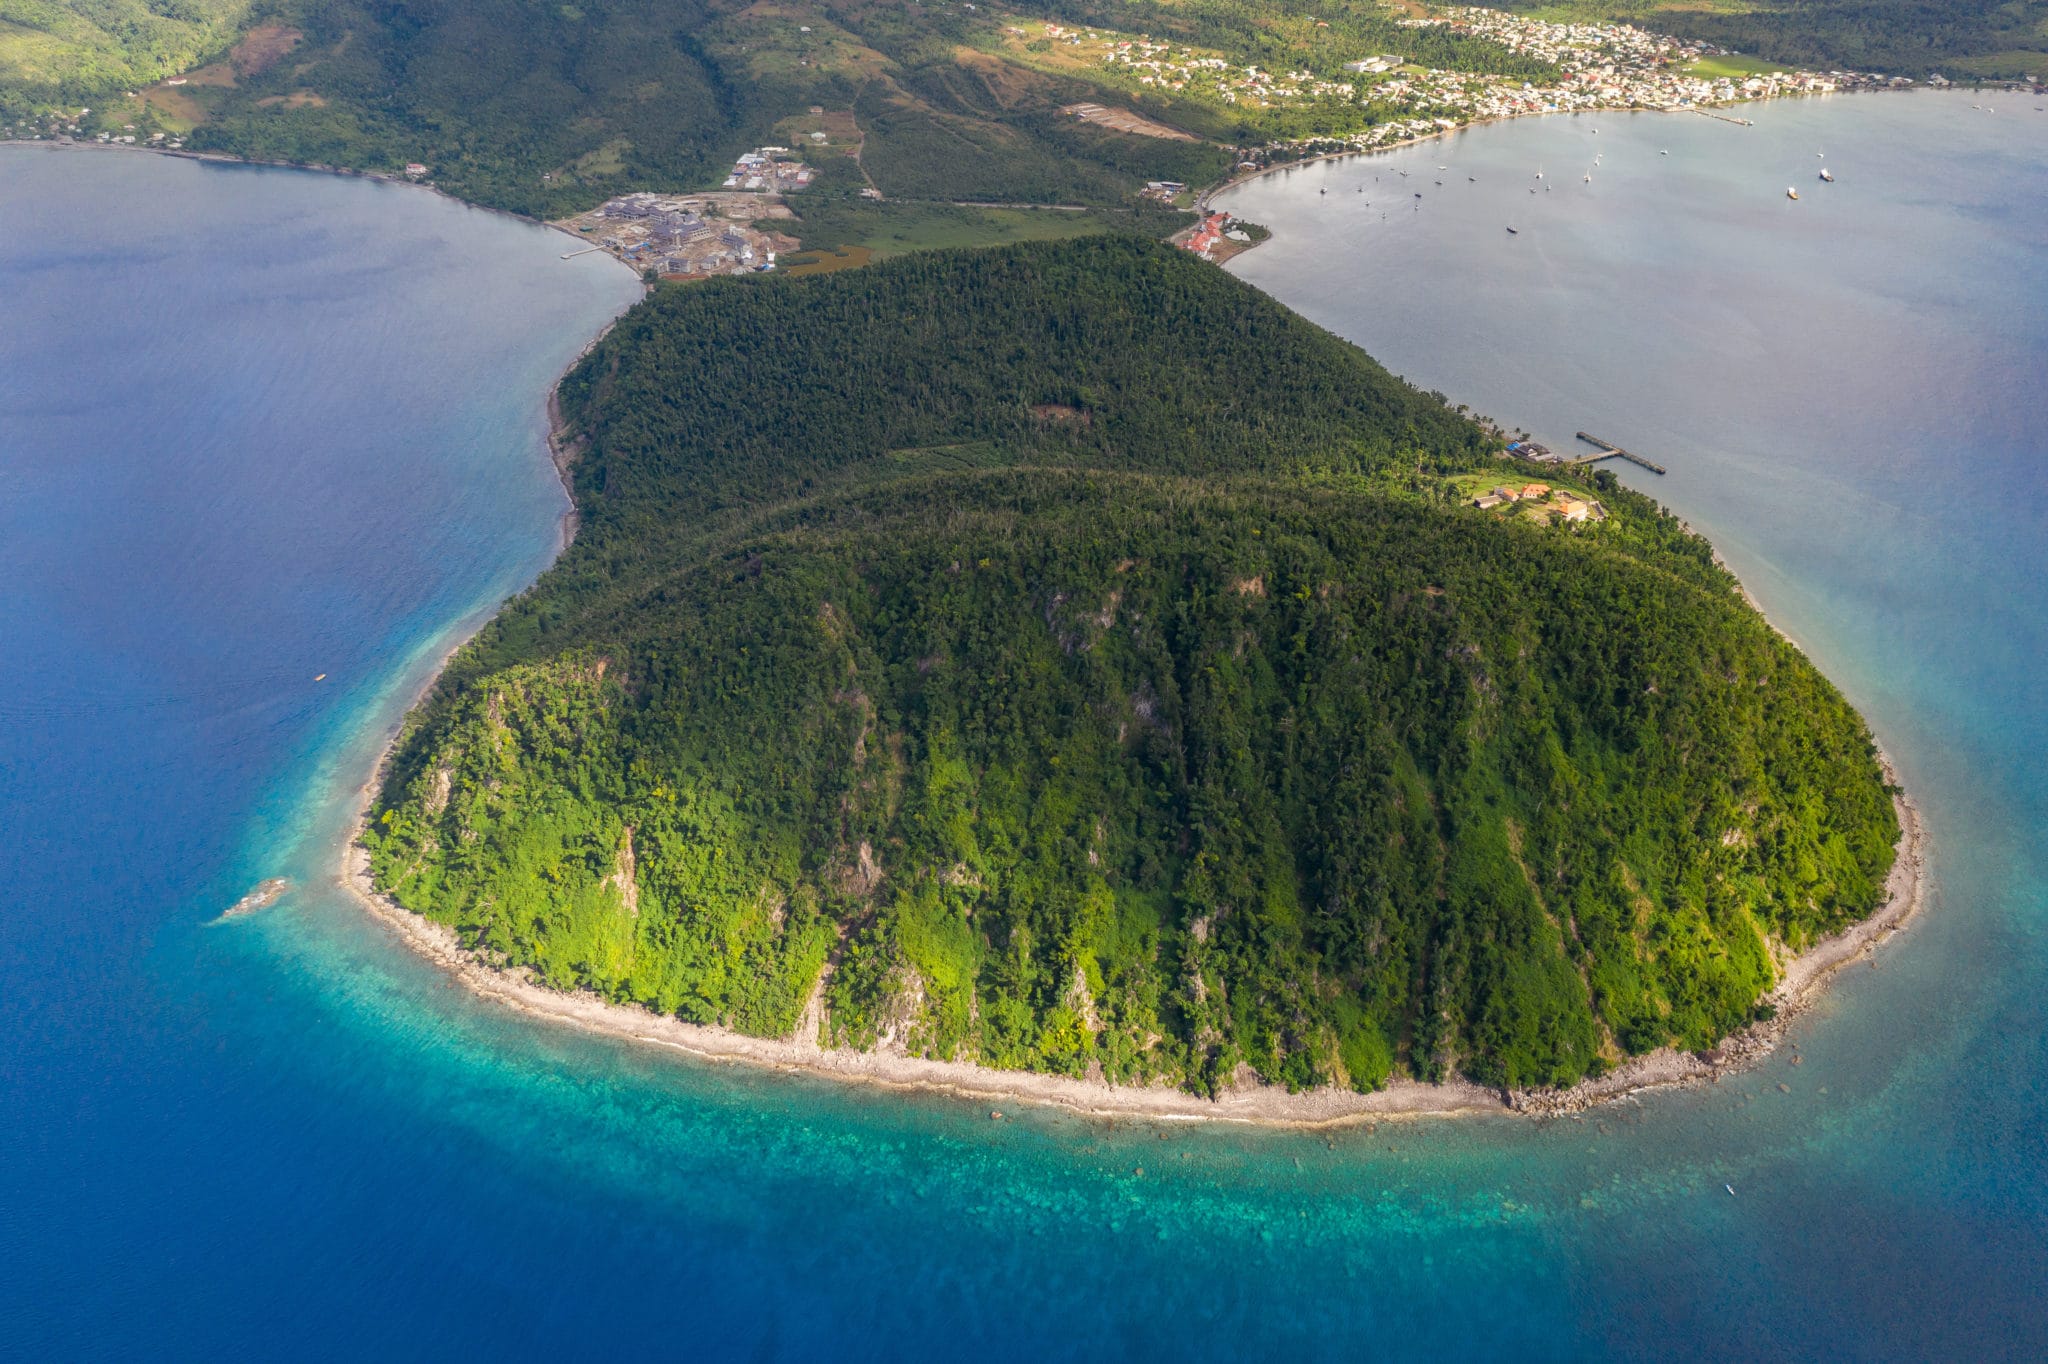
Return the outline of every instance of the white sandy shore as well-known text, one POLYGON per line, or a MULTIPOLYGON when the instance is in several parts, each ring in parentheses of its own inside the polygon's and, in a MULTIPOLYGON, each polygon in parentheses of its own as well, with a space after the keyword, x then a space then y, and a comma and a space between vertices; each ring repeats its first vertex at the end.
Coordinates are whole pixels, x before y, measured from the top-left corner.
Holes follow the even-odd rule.
MULTIPOLYGON (((398 906, 370 883, 367 851, 351 841, 341 881, 374 917, 480 997, 553 1022, 661 1046, 709 1060, 740 1062, 897 1088, 936 1091, 977 1100, 1058 1105, 1091 1115, 1312 1126, 1390 1118, 1512 1112, 1539 1117, 1570 1112, 1656 1087, 1702 1083, 1755 1063, 1770 1053, 1832 972, 1864 956, 1903 926, 1921 904, 1923 858, 1917 813, 1903 797, 1898 802, 1903 834, 1885 906, 1869 919, 1793 958, 1769 997, 1777 1016, 1726 1039, 1713 1053, 1691 1053, 1665 1049, 1633 1059, 1606 1076, 1559 1091, 1503 1092, 1461 1081, 1438 1085, 1400 1079, 1372 1095, 1331 1088, 1302 1093, 1256 1084, 1240 1087, 1213 1101, 1165 1087, 1128 1087, 886 1053, 826 1050, 817 1045, 813 1018, 790 1039, 761 1039, 611 1003, 587 993, 564 993, 536 984, 522 972, 496 969, 462 946, 453 931, 398 906)), ((365 810, 372 788, 364 787, 365 810)))
MULTIPOLYGON (((1605 1076, 1556 1091, 1499 1091, 1461 1080, 1437 1085, 1399 1078, 1372 1095, 1331 1088, 1295 1094, 1257 1082, 1239 1086, 1212 1100, 1167 1087, 1135 1087, 913 1057, 899 1052, 828 1050, 817 1044, 816 1000, 792 1038, 766 1040, 613 1003, 586 992, 565 993, 538 984, 522 969, 498 969, 461 944, 453 930, 405 909, 373 887, 367 851, 353 836, 343 851, 339 883, 404 942, 479 996, 542 1020, 667 1048, 707 1060, 749 1064, 899 1089, 938 1092, 991 1103, 1057 1105, 1091 1116, 1173 1121, 1217 1121, 1289 1126, 1321 1126, 1391 1119, 1509 1112, 1538 1117, 1564 1114, 1659 1087, 1704 1084, 1767 1057, 1834 971, 1865 956, 1904 925, 1922 903, 1923 851, 1917 810, 1903 795, 1896 799, 1902 834, 1884 905, 1868 919, 1790 959, 1769 998, 1776 1016, 1727 1038, 1710 1054, 1663 1049, 1631 1060, 1605 1076)), ((378 782, 375 777, 362 788, 354 830, 359 833, 378 782)))

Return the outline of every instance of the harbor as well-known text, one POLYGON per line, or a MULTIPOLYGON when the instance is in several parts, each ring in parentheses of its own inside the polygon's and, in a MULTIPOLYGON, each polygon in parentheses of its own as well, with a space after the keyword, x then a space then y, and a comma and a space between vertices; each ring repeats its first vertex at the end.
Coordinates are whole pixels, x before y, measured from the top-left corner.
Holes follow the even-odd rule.
POLYGON ((1622 458, 1656 474, 1663 475, 1668 471, 1662 466, 1638 454, 1582 430, 1576 433, 1577 439, 1599 448, 1599 452, 1563 461, 1574 466, 1589 465, 1611 458, 1622 458))
POLYGON ((1612 458, 1625 459, 1651 472, 1662 475, 1668 472, 1664 467, 1636 453, 1584 431, 1576 432, 1578 440, 1599 448, 1595 453, 1574 456, 1555 453, 1545 445, 1527 439, 1510 441, 1505 448, 1507 454, 1540 463, 1568 467, 1588 466, 1612 458))

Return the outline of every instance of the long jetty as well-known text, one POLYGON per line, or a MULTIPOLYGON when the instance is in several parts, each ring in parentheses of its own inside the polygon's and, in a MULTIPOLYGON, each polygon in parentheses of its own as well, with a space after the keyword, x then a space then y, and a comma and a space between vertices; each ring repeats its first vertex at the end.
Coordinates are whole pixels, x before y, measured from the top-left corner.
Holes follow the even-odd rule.
POLYGON ((1587 465, 1618 456, 1632 462, 1654 473, 1662 475, 1668 472, 1664 467, 1619 446, 1584 431, 1578 431, 1577 439, 1600 448, 1600 453, 1583 456, 1569 462, 1574 465, 1587 465))

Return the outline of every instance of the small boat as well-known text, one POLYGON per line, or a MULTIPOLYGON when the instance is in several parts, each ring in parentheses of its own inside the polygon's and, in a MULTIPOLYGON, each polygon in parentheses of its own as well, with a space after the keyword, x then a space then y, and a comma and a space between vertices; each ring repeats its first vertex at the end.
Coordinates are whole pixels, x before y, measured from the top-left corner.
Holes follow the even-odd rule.
POLYGON ((327 674, 323 672, 323 673, 317 675, 313 680, 316 682, 320 682, 326 680, 327 674))
POLYGON ((1420 200, 1423 196, 1420 192, 1416 192, 1413 197, 1420 200))
POLYGON ((1663 150, 1660 150, 1660 155, 1667 156, 1670 154, 1667 148, 1663 150))
POLYGON ((1735 1192, 1732 1187, 1732 1184, 1723 1184, 1730 1197, 1735 1197, 1735 1192))
POLYGON ((1322 187, 1319 191, 1319 195, 1327 195, 1327 189, 1322 187))
POLYGON ((1468 182, 1472 182, 1476 183, 1476 177, 1468 176, 1468 182))
POLYGON ((1511 235, 1518 235, 1518 229, 1512 226, 1507 226, 1506 231, 1511 235))
POLYGON ((1796 201, 1799 197, 1796 188, 1788 187, 1786 191, 1786 195, 1788 199, 1796 201))
POLYGON ((1592 178, 1589 170, 1582 179, 1589 184, 1592 178))
POLYGON ((1835 178, 1830 170, 1825 167, 1821 169, 1819 177, 1823 182, 1833 183, 1835 178))

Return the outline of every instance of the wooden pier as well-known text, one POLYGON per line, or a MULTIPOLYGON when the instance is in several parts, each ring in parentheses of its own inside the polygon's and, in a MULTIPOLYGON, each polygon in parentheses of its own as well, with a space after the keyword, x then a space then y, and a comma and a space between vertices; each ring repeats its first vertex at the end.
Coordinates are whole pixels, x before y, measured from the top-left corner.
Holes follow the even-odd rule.
POLYGON ((1664 467, 1619 446, 1583 431, 1578 431, 1577 439, 1600 448, 1600 453, 1583 456, 1568 462, 1575 466, 1592 464, 1610 458, 1619 457, 1634 463, 1654 473, 1662 475, 1668 472, 1664 467))

